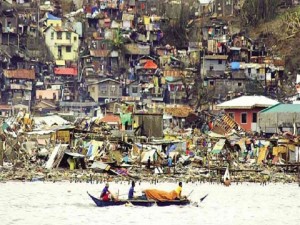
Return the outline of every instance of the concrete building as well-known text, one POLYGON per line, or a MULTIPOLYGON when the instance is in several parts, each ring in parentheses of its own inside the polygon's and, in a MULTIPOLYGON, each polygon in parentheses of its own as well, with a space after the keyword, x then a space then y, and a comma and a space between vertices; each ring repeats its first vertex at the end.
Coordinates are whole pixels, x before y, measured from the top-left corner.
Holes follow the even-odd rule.
POLYGON ((278 104, 277 100, 273 100, 264 96, 242 96, 222 103, 217 105, 217 109, 222 109, 240 125, 244 130, 249 131, 259 131, 259 127, 257 126, 258 120, 258 112, 270 106, 272 106, 278 104))
POLYGON ((258 114, 258 126, 262 132, 268 133, 272 134, 273 133, 287 132, 285 131, 291 132, 296 135, 299 134, 300 128, 300 105, 298 104, 282 104, 280 103, 273 106, 263 110, 258 114))
POLYGON ((79 39, 79 35, 69 28, 65 28, 57 26, 50 26, 44 30, 45 42, 52 54, 56 61, 56 65, 63 66, 65 65, 66 61, 76 61, 78 58, 79 39))

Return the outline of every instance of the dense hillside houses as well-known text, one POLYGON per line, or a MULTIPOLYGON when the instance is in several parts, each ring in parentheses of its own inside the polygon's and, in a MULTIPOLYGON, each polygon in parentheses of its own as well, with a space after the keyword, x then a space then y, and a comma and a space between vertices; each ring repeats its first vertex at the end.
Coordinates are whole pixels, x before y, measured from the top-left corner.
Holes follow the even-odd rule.
POLYGON ((242 30, 235 30, 227 18, 238 15, 244 1, 201 0, 197 1, 190 0, 187 4, 192 5, 188 11, 186 4, 180 1, 136 0, 115 0, 45 1, 30 0, 26 1, 3 1, 1 6, 0 37, 0 59, 1 104, 5 110, 15 104, 22 104, 35 114, 57 113, 70 111, 82 116, 94 116, 98 109, 107 110, 109 102, 121 104, 127 101, 139 108, 152 111, 156 108, 162 109, 170 105, 181 107, 188 106, 197 114, 203 110, 215 110, 218 104, 243 95, 265 95, 276 100, 282 94, 282 86, 286 77, 284 60, 269 53, 262 40, 253 40, 242 30), (178 41, 169 38, 172 36, 179 37, 178 41), (186 17, 178 17, 181 12, 186 17))

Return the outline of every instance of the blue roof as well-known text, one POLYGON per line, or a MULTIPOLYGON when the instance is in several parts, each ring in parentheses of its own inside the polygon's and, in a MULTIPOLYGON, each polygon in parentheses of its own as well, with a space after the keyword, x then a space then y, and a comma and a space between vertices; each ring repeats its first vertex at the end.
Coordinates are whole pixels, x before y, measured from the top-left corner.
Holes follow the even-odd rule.
POLYGON ((47 19, 52 20, 61 20, 61 18, 55 16, 49 13, 47 15, 47 19))

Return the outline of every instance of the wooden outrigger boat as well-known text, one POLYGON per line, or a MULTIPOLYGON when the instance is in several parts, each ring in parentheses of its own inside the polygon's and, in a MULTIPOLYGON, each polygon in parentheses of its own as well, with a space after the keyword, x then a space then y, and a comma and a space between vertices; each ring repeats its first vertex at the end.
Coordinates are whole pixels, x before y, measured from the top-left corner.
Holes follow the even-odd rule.
POLYGON ((181 206, 188 205, 191 203, 190 200, 186 199, 182 200, 171 200, 165 201, 145 200, 136 199, 128 200, 124 199, 108 201, 99 200, 101 199, 95 197, 88 193, 88 194, 97 206, 100 207, 116 206, 128 204, 135 206, 141 206, 148 207, 156 205, 159 206, 169 206, 174 205, 181 206))

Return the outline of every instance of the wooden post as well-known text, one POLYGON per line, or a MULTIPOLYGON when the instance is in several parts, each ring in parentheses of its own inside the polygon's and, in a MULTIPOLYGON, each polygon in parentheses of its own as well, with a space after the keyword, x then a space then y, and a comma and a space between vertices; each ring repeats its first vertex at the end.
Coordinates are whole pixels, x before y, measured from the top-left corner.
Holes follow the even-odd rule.
POLYGON ((299 158, 298 160, 298 184, 300 188, 300 169, 299 158))
POLYGON ((176 161, 177 157, 176 152, 175 154, 174 167, 174 176, 176 172, 176 163, 177 159, 176 161))
POLYGON ((296 151, 297 149, 296 153, 297 151, 297 160, 298 158, 297 162, 298 166, 297 164, 298 174, 298 184, 300 188, 300 151, 299 153, 300 150, 298 145, 296 151))
POLYGON ((141 143, 142 145, 142 149, 140 151, 139 158, 140 168, 140 172, 141 174, 142 166, 142 158, 141 154, 142 156, 143 146, 143 142, 141 143))
POLYGON ((4 141, 0 140, 0 166, 3 166, 4 150, 3 147, 3 142, 4 141))

